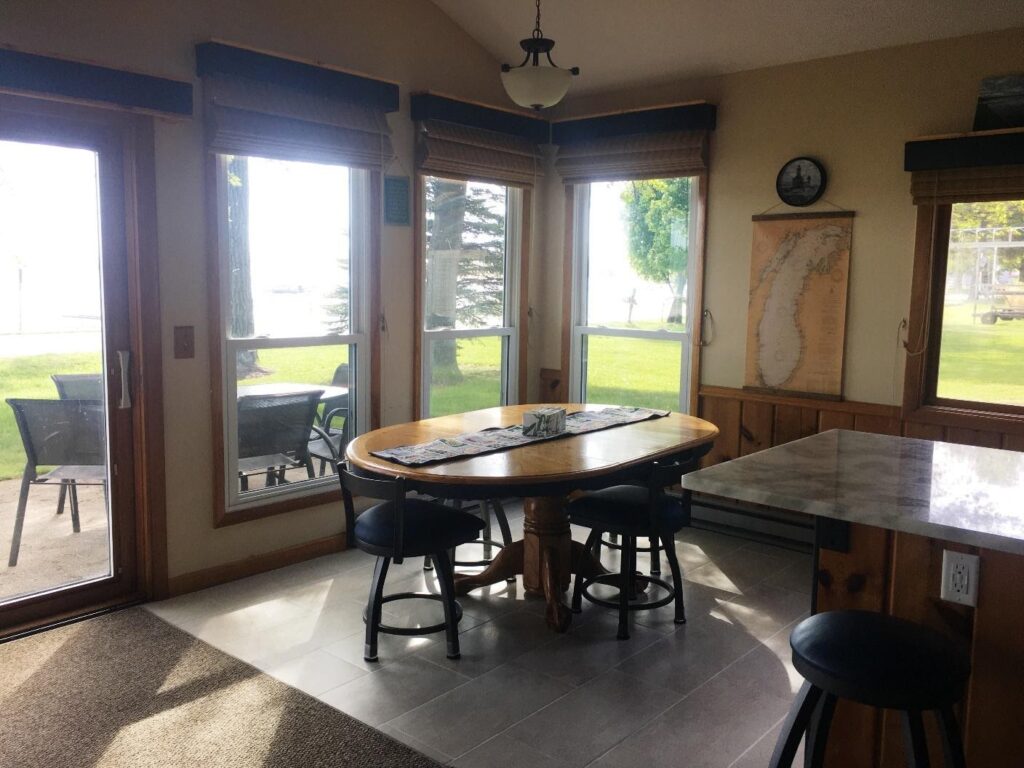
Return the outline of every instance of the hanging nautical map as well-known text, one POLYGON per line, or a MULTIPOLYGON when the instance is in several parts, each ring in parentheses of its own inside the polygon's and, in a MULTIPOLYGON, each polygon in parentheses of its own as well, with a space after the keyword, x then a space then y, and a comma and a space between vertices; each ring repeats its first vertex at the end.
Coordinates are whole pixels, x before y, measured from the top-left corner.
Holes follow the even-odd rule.
POLYGON ((841 394, 849 263, 852 235, 853 212, 766 215, 754 216, 746 359, 745 386, 749 388, 839 398, 841 394))

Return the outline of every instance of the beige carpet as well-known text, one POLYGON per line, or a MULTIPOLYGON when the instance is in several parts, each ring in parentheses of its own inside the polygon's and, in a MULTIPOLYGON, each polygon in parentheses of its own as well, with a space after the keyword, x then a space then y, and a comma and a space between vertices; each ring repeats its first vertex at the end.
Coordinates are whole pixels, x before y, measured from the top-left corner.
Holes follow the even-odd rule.
POLYGON ((168 625, 142 609, 130 609, 0 645, 0 766, 118 767, 179 766, 185 767, 334 766, 438 766, 435 762, 363 724, 168 625))

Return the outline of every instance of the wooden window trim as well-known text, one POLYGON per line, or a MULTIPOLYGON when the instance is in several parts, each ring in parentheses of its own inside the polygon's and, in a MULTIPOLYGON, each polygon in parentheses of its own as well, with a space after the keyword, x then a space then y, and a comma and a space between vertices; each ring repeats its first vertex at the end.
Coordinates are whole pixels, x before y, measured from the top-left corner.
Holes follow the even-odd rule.
MULTIPOLYGON (((425 240, 425 178, 436 174, 417 170, 414 176, 414 246, 415 250, 414 271, 414 294, 413 309, 414 313, 413 386, 413 419, 424 419, 424 405, 422 396, 423 376, 423 319, 424 299, 423 295, 425 240)), ((521 197, 518 307, 516 312, 517 332, 517 403, 528 402, 528 373, 527 368, 529 320, 529 269, 532 235, 533 190, 529 187, 518 187, 521 191, 521 197)), ((486 179, 458 174, 445 174, 440 178, 495 184, 511 188, 518 186, 504 181, 491 181, 486 179)))
MULTIPOLYGON (((706 171, 691 177, 696 179, 697 187, 698 210, 696 216, 697 261, 694 267, 693 282, 693 300, 696 308, 690 342, 690 378, 687 399, 690 415, 698 415, 703 343, 703 329, 704 311, 703 298, 707 228, 707 212, 709 175, 706 171)), ((557 395, 561 401, 568 402, 571 365, 573 322, 573 286, 575 239, 575 185, 565 184, 564 189, 565 203, 563 249, 560 379, 557 395)))
MULTIPOLYGON (((211 412, 212 463, 214 482, 213 527, 218 528, 341 501, 340 487, 304 495, 269 500, 229 512, 225 503, 225 446, 223 427, 225 417, 223 392, 223 345, 221 317, 221 276, 219 244, 218 175, 217 154, 208 151, 205 166, 207 259, 211 412)), ((369 429, 380 427, 381 316, 381 207, 382 173, 378 169, 369 172, 369 255, 368 260, 369 304, 368 321, 370 382, 369 429)))
POLYGON ((936 392, 951 211, 951 205, 918 205, 911 301, 907 335, 903 406, 903 418, 908 422, 980 430, 993 430, 1014 434, 1024 434, 1024 408, 1009 405, 980 403, 936 397, 936 392))

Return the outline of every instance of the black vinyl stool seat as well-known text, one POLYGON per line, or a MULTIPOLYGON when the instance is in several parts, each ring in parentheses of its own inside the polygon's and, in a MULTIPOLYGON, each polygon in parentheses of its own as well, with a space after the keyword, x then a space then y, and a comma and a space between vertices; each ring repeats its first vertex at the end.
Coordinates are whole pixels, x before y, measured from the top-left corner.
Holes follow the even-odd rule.
POLYGON ((344 502, 348 543, 377 557, 364 619, 366 624, 364 655, 366 661, 377 661, 378 633, 401 635, 423 635, 446 630, 448 659, 460 657, 458 627, 462 612, 454 593, 454 570, 448 550, 476 539, 484 522, 471 514, 429 501, 406 498, 405 484, 400 478, 377 478, 354 473, 341 464, 338 475, 344 502), (428 556, 433 560, 441 594, 406 592, 384 595, 384 583, 391 563, 400 564, 405 557, 428 556), (406 599, 424 599, 442 602, 445 622, 423 627, 398 627, 381 623, 383 603, 406 599), (353 495, 383 500, 356 517, 353 495))
MULTIPOLYGON (((463 509, 476 515, 483 521, 483 533, 468 544, 482 545, 482 558, 475 560, 461 560, 456 557, 456 553, 452 552, 453 566, 458 567, 484 567, 493 563, 493 549, 502 550, 512 545, 511 531, 503 505, 499 499, 489 499, 481 500, 468 507, 463 507, 462 499, 455 499, 450 502, 457 509, 463 509), (502 541, 493 539, 492 515, 498 522, 502 541)), ((430 571, 433 567, 429 558, 424 558, 423 569, 430 571)), ((516 582, 515 576, 506 579, 507 582, 516 582)), ((441 503, 447 504, 448 500, 437 500, 441 503)))
POLYGON ((586 493, 570 502, 567 509, 570 523, 592 529, 584 547, 590 551, 597 551, 605 533, 621 536, 620 572, 603 574, 587 579, 577 572, 572 601, 572 611, 580 613, 583 597, 596 604, 619 609, 617 638, 628 639, 628 612, 655 609, 675 602, 675 623, 686 623, 681 572, 675 550, 674 534, 690 523, 689 493, 684 493, 682 500, 666 496, 664 488, 678 483, 682 474, 695 466, 693 458, 685 460, 668 460, 654 463, 644 486, 623 485, 586 493), (651 550, 663 549, 672 574, 672 584, 654 575, 636 574, 637 537, 648 537, 651 541, 651 550), (616 600, 604 600, 590 593, 590 588, 595 584, 618 585, 619 592, 616 600), (654 585, 662 589, 665 595, 657 599, 639 600, 639 593, 654 585))
POLYGON ((909 621, 874 612, 834 611, 818 614, 799 623, 790 636, 793 666, 806 680, 790 712, 772 757, 771 768, 790 766, 801 739, 806 732, 806 765, 822 766, 829 727, 837 699, 847 699, 878 708, 901 711, 908 765, 915 768, 929 766, 922 713, 934 710, 940 722, 946 766, 961 768, 965 765, 960 734, 952 706, 962 698, 970 670, 969 658, 954 642, 939 633, 909 621))

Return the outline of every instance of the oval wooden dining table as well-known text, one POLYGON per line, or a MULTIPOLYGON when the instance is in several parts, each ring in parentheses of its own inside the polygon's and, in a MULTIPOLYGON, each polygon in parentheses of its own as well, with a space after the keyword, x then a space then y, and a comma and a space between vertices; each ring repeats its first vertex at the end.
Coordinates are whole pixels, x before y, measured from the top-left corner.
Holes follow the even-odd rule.
MULTIPOLYGON (((669 458, 697 459, 709 450, 719 431, 713 423, 675 412, 663 417, 521 446, 507 450, 421 466, 405 466, 372 454, 376 451, 492 428, 521 424, 524 412, 539 407, 535 404, 504 406, 389 426, 360 435, 348 443, 346 456, 352 466, 377 475, 403 478, 409 489, 448 499, 484 499, 510 496, 524 498, 524 537, 500 551, 489 566, 480 573, 456 575, 456 590, 459 595, 522 573, 525 592, 547 599, 546 622, 557 631, 566 631, 572 615, 562 599, 573 573, 579 572, 588 577, 603 572, 599 561, 578 542, 572 541, 565 504, 568 493, 640 481, 653 461, 669 458)), ((603 405, 558 404, 569 412, 607 408, 603 405)))

